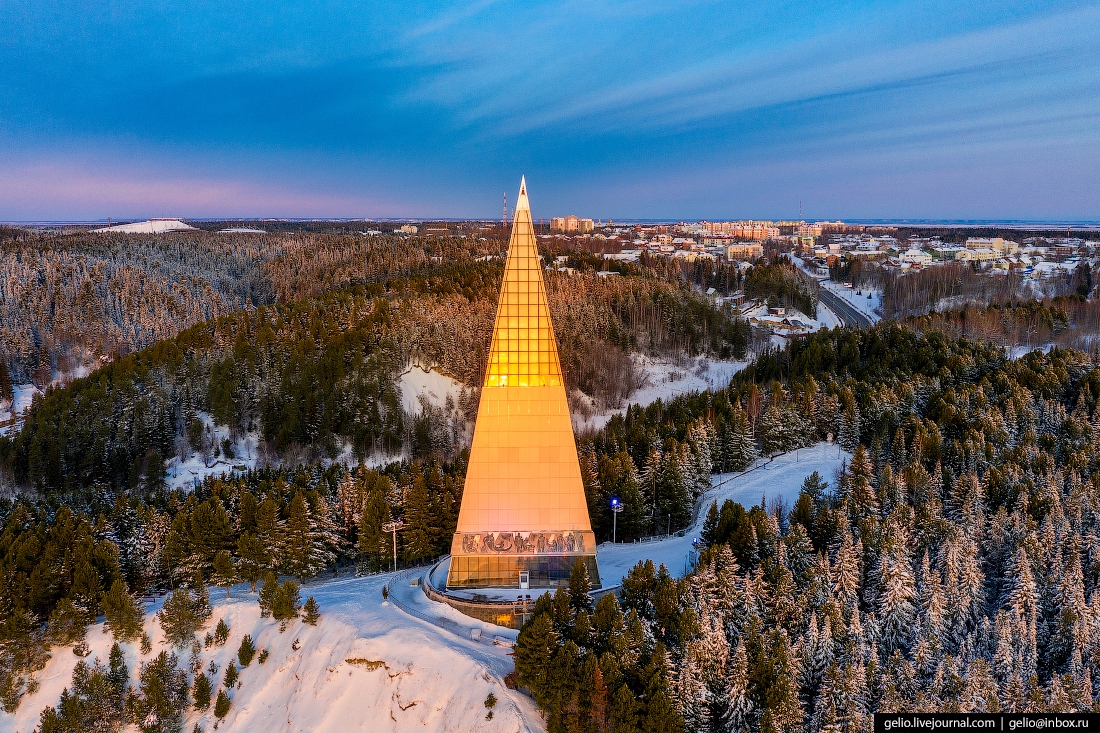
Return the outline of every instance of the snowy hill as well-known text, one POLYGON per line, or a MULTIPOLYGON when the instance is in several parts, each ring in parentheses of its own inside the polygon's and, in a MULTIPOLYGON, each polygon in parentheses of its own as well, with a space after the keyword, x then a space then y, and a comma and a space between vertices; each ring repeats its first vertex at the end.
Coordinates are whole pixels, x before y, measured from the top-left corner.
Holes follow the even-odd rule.
POLYGON ((98 233, 112 232, 117 233, 133 233, 156 234, 174 231, 196 229, 181 220, 171 219, 152 219, 145 221, 111 226, 94 230, 98 233))
MULTIPOLYGON (((502 678, 512 667, 508 648, 464 639, 414 618, 382 600, 381 588, 388 575, 310 583, 303 588, 303 598, 312 594, 321 606, 322 618, 315 627, 294 620, 282 634, 272 618, 260 618, 257 597, 244 586, 235 587, 228 602, 221 589, 211 588, 214 612, 198 636, 213 630, 220 618, 231 628, 228 643, 202 650, 203 669, 213 661, 221 671, 214 677, 219 685, 245 634, 251 635, 258 651, 267 649, 271 655, 263 665, 256 659, 240 672, 240 687, 231 692, 232 707, 217 729, 222 733, 243 733, 247 731, 308 731, 315 733, 426 731, 498 731, 502 733, 542 729, 531 701, 503 686, 502 678), (499 700, 492 720, 487 722, 484 701, 491 691, 499 700)), ((39 690, 24 697, 16 715, 0 714, 0 733, 32 733, 44 707, 56 704, 78 660, 69 648, 55 648, 45 669, 38 674, 39 690)), ((123 645, 133 685, 140 664, 168 648, 154 615, 157 604, 147 610, 145 628, 153 643, 151 654, 141 655, 136 643, 123 645)), ((113 641, 99 623, 88 634, 91 656, 105 661, 113 641)), ((189 712, 182 730, 191 732, 196 724, 210 732, 216 720, 211 710, 189 712)), ((177 652, 184 667, 190 651, 177 652)))

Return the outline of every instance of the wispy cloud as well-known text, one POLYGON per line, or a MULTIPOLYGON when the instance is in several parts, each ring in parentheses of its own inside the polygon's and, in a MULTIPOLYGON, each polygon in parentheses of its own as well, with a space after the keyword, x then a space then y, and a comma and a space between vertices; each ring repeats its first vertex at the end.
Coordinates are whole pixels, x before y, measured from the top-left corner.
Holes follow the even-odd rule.
POLYGON ((869 216, 919 207, 901 182, 909 171, 929 201, 937 175, 945 189, 956 186, 954 161, 965 160, 987 189, 946 202, 990 208, 995 195, 1030 206, 1100 211, 1086 181, 1068 180, 1100 146, 1100 64, 1092 63, 1100 30, 1100 4, 1053 0, 1023 3, 874 0, 807 4, 577 0, 525 3, 488 0, 440 5, 432 0, 327 0, 321 4, 279 0, 258 7, 243 0, 198 0, 174 4, 138 0, 104 13, 91 5, 59 10, 35 2, 0 6, 0 209, 57 212, 146 207, 156 214, 175 199, 191 213, 282 207, 300 213, 376 207, 379 214, 411 206, 442 215, 492 215, 501 187, 511 188, 520 171, 532 174, 545 207, 602 206, 607 214, 638 216, 675 204, 678 216, 715 215, 715 209, 768 196, 791 201, 807 188, 807 171, 835 170, 837 185, 820 187, 821 200, 840 202, 848 190, 854 213, 869 216), (763 181, 756 190, 741 185, 747 176, 763 181))

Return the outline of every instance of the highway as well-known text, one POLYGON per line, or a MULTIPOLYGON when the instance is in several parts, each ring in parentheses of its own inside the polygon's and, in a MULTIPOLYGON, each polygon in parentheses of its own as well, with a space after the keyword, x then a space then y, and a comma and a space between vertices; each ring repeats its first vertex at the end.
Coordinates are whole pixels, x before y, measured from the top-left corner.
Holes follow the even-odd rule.
POLYGON ((834 312, 844 325, 863 327, 874 325, 872 320, 841 298, 822 286, 819 290, 819 300, 834 312))

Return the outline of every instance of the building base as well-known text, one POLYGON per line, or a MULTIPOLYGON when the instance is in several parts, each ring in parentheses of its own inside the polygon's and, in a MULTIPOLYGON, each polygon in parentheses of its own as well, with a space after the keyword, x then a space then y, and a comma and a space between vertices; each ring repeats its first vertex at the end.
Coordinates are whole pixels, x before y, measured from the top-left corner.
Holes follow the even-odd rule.
POLYGON ((595 552, 588 554, 560 555, 452 555, 446 586, 449 589, 502 588, 551 589, 568 586, 573 569, 578 560, 585 563, 592 589, 599 589, 601 584, 595 552), (526 585, 522 583, 525 573, 526 585))

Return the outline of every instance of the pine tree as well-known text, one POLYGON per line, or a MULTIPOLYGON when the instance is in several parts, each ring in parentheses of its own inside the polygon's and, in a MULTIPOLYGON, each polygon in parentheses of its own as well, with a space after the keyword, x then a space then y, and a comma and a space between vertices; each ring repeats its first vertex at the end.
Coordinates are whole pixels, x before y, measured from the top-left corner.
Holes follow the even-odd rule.
POLYGON ((143 665, 140 674, 140 685, 134 700, 135 716, 143 733, 178 733, 181 729, 183 716, 188 706, 188 686, 186 673, 179 667, 177 656, 163 651, 153 660, 143 665))
POLYGON ((239 558, 237 565, 237 573, 242 580, 250 583, 252 593, 256 591, 256 584, 263 576, 264 571, 271 566, 271 556, 255 533, 248 531, 243 531, 240 536, 237 543, 237 554, 239 558))
POLYGON ((303 621, 308 624, 315 626, 321 617, 319 606, 312 595, 307 600, 303 607, 303 621))
POLYGON ((223 549, 219 551, 215 556, 213 564, 213 574, 212 579, 215 585, 221 586, 225 588, 227 600, 229 597, 230 587, 237 581, 237 574, 231 557, 228 551, 223 549))
POLYGON ((250 635, 245 635, 238 650, 237 656, 242 668, 249 666, 255 654, 256 650, 254 643, 250 635))
POLYGON ((105 624, 116 640, 125 642, 132 641, 141 635, 144 615, 127 591, 125 585, 121 579, 117 579, 103 598, 101 605, 105 616, 105 624))
POLYGON ((205 710, 209 707, 213 692, 209 678, 204 674, 200 673, 195 677, 192 689, 192 695, 196 709, 205 710))
POLYGON ((223 690, 219 690, 214 709, 215 716, 219 719, 223 719, 228 713, 231 706, 231 702, 224 689, 223 690))
POLYGON ((229 690, 233 689, 237 683, 239 674, 237 669, 231 658, 227 664, 224 677, 224 687, 229 690))
POLYGON ((300 600, 299 584, 291 580, 287 580, 277 586, 274 602, 271 608, 271 614, 275 620, 284 621, 298 617, 300 600))
POLYGON ((634 694, 626 684, 621 684, 612 697, 609 714, 610 726, 609 733, 635 733, 638 729, 638 713, 641 706, 634 694))

